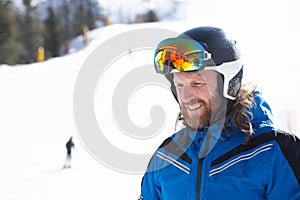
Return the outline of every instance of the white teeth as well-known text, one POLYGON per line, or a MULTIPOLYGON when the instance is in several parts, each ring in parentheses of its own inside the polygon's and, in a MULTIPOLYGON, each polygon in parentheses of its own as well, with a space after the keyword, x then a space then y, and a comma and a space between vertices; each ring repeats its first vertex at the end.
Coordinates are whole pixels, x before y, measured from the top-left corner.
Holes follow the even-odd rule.
POLYGON ((200 104, 195 104, 191 105, 187 105, 186 107, 191 110, 192 110, 196 109, 200 107, 200 104))

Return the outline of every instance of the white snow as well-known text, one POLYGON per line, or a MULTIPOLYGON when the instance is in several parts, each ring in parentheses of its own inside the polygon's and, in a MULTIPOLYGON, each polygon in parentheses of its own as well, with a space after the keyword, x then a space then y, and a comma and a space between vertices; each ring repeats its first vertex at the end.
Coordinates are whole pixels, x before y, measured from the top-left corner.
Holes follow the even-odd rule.
MULTIPOLYGON (((1 160, 0 173, 0 199, 22 199, 26 200, 55 199, 101 199, 105 196, 109 199, 130 198, 137 199, 139 191, 139 183, 140 176, 123 174, 109 169, 101 165, 88 154, 79 141, 73 119, 72 102, 74 86, 77 74, 85 58, 89 52, 89 46, 86 49, 63 57, 51 59, 44 62, 10 67, 5 65, 0 66, 0 119, 1 123, 0 130, 0 156, 1 160), (73 155, 72 168, 61 170, 66 156, 65 143, 72 134, 74 137, 75 147, 73 155), (128 185, 132 186, 132 191, 128 190, 128 185)), ((79 44, 80 37, 73 41, 73 48, 80 50, 75 44, 79 44)), ((91 37, 90 42, 95 39, 91 37)))
MULTIPOLYGON (((10 66, 4 65, 0 66, 0 175, 0 199, 11 200, 35 200, 66 199, 79 200, 86 199, 90 200, 109 199, 137 199, 139 195, 140 185, 142 174, 128 174, 115 171, 102 165, 93 158, 83 146, 78 136, 73 117, 73 94, 75 81, 84 61, 91 52, 105 40, 119 33, 133 28, 152 27, 158 27, 174 29, 181 31, 191 27, 203 24, 186 22, 170 23, 161 23, 130 25, 114 25, 89 32, 89 46, 83 46, 81 36, 71 42, 71 47, 75 50, 71 55, 50 59, 44 62, 24 65, 10 66), (61 169, 63 165, 66 154, 65 144, 72 134, 75 144, 71 169, 61 169)), ((296 64, 299 57, 293 49, 299 41, 292 39, 293 44, 279 39, 280 33, 268 34, 254 31, 250 33, 237 29, 231 28, 230 32, 238 36, 246 63, 244 75, 247 81, 257 81, 262 84, 263 92, 273 107, 276 121, 283 129, 287 129, 300 136, 298 119, 300 113, 296 92, 300 81, 298 76, 295 72, 296 64), (262 34, 269 38, 262 39, 258 36, 262 34)), ((149 147, 147 151, 154 150, 163 139, 159 139, 149 147)), ((130 110, 133 120, 138 120, 134 115, 134 104, 130 104, 130 110)), ((128 151, 144 152, 144 148, 139 146, 128 151)), ((134 98, 132 102, 142 100, 143 94, 134 98)), ((135 114, 142 115, 140 110, 135 114)), ((175 122, 175 117, 170 122, 175 122)), ((295 37, 296 33, 290 36, 295 37)), ((166 134, 171 134, 173 130, 166 134)))

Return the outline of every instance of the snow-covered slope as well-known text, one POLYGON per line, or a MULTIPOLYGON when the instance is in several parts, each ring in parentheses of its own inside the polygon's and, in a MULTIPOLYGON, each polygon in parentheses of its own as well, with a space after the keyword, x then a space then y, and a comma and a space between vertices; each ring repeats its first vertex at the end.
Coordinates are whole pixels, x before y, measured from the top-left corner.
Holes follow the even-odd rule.
MULTIPOLYGON (((0 172, 0 199, 24 200, 77 199, 102 199, 106 196, 110 199, 123 199, 137 198, 139 187, 139 176, 118 173, 103 166, 91 157, 83 147, 77 135, 73 119, 73 91, 77 74, 84 60, 90 51, 88 47, 81 51, 80 38, 79 41, 73 41, 72 46, 77 52, 63 57, 51 59, 44 62, 10 67, 4 65, 0 66, 0 119, 1 123, 0 130, 0 157, 1 161, 0 172), (75 147, 73 155, 72 169, 62 170, 66 154, 65 144, 72 134, 74 137, 75 147), (128 187, 124 188, 124 186, 132 185, 132 191, 128 191, 128 187)), ((98 40, 92 37, 94 32, 90 31, 90 45, 98 40)), ((121 28, 121 24, 111 28, 117 30, 121 28)), ((103 30, 96 30, 95 38, 103 30)))

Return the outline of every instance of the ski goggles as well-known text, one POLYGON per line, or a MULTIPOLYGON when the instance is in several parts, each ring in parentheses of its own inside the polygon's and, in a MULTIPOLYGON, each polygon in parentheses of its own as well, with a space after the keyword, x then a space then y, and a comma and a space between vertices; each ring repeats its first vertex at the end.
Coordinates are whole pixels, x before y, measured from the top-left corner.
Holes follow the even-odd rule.
POLYGON ((170 38, 160 42, 157 47, 155 51, 154 60, 154 65, 157 72, 164 74, 172 72, 172 70, 185 71, 193 71, 198 70, 204 67, 204 61, 211 59, 211 54, 207 52, 203 46, 199 43, 191 39, 181 38, 170 38))

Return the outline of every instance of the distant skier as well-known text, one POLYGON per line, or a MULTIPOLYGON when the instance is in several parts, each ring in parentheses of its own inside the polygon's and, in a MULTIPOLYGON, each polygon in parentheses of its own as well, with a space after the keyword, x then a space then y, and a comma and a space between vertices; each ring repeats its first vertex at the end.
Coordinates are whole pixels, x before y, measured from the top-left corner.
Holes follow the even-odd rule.
POLYGON ((67 142, 65 146, 66 146, 67 151, 67 155, 64 165, 63 169, 64 168, 71 168, 71 164, 72 152, 72 148, 75 146, 73 141, 73 137, 71 136, 69 140, 67 142))

